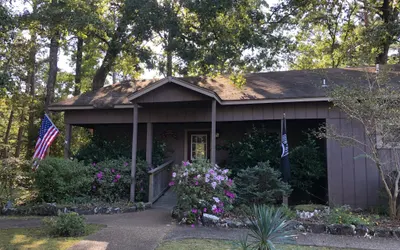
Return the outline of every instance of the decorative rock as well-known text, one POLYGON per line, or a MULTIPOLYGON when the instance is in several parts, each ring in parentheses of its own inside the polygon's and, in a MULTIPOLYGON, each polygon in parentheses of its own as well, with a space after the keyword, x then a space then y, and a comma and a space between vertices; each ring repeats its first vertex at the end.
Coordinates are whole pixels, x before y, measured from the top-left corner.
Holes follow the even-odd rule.
POLYGON ((300 225, 296 228, 301 232, 305 232, 306 230, 304 226, 302 225, 300 225))
POLYGON ((392 232, 394 237, 397 237, 395 238, 400 239, 400 229, 394 229, 392 232))
POLYGON ((374 234, 372 234, 376 237, 391 237, 392 235, 391 230, 387 229, 379 228, 374 230, 374 234))
POLYGON ((304 225, 306 228, 308 232, 319 234, 321 233, 325 233, 326 231, 326 226, 323 224, 315 224, 309 223, 311 224, 304 224, 304 225))
POLYGON ((354 235, 355 233, 354 229, 356 228, 352 225, 345 225, 335 224, 333 225, 328 226, 328 231, 330 234, 337 235, 354 235))
POLYGON ((217 224, 220 220, 220 218, 214 215, 209 214, 205 213, 203 215, 203 224, 206 225, 213 225, 217 224))
POLYGON ((356 235, 359 236, 366 236, 368 234, 369 230, 366 226, 362 225, 357 225, 355 229, 356 235))

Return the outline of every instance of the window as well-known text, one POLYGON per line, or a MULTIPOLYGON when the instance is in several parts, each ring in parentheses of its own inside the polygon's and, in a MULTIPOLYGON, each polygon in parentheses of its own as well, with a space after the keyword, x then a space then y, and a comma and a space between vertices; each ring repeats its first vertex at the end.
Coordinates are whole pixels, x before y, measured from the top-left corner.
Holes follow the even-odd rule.
POLYGON ((191 135, 190 154, 190 160, 193 160, 197 158, 207 158, 207 134, 193 134, 191 135))

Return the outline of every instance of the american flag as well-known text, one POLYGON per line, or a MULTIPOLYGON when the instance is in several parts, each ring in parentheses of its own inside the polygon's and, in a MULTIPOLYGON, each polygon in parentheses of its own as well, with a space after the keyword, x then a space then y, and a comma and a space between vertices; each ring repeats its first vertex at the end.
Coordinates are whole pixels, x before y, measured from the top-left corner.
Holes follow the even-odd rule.
POLYGON ((54 125, 50 118, 49 118, 46 113, 42 121, 41 127, 39 132, 39 136, 35 147, 35 152, 33 156, 34 159, 39 159, 41 160, 45 158, 47 150, 58 134, 59 132, 58 128, 54 125))

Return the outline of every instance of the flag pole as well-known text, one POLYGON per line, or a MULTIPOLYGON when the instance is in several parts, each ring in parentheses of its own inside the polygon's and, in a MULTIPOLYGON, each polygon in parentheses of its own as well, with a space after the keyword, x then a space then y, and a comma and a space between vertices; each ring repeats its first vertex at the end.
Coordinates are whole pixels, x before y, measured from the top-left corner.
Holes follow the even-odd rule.
MULTIPOLYGON (((283 137, 284 133, 287 139, 287 132, 288 131, 284 131, 284 125, 286 126, 286 116, 284 112, 283 115, 283 119, 281 121, 281 142, 283 146, 283 137)), ((285 179, 287 178, 285 168, 284 164, 281 157, 281 161, 282 175, 285 182, 289 180, 285 179)), ((282 200, 282 204, 286 206, 288 206, 288 196, 283 195, 282 200)), ((285 150, 282 146, 282 150, 284 151, 285 150)), ((286 130, 288 129, 285 128, 285 129, 286 130)), ((287 156, 286 156, 284 157, 289 157, 287 156)), ((283 153, 282 154, 283 156, 283 153)))

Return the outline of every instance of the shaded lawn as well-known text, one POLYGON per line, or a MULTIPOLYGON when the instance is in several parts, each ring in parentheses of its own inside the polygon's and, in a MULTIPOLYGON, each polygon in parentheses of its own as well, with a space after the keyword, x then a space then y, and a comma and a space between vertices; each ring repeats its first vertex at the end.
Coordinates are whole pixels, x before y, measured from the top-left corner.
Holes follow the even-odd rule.
MULTIPOLYGON (((233 242, 229 241, 218 240, 202 239, 184 239, 186 240, 172 241, 166 241, 161 244, 156 250, 188 250, 186 249, 195 250, 222 250, 239 249, 233 242)), ((281 245, 277 244, 275 245, 278 250, 332 250, 337 248, 315 247, 310 246, 288 245, 281 245)), ((346 250, 345 248, 341 250, 346 250)), ((351 249, 346 249, 349 250, 351 249)))
MULTIPOLYGON (((0 230, 0 250, 17 250, 31 249, 50 250, 67 249, 82 240, 86 236, 78 237, 60 237, 56 238, 48 237, 42 228, 15 228, 13 229, 4 229, 0 230)), ((88 224, 87 226, 88 230, 87 235, 92 234, 104 227, 103 225, 88 224)))

